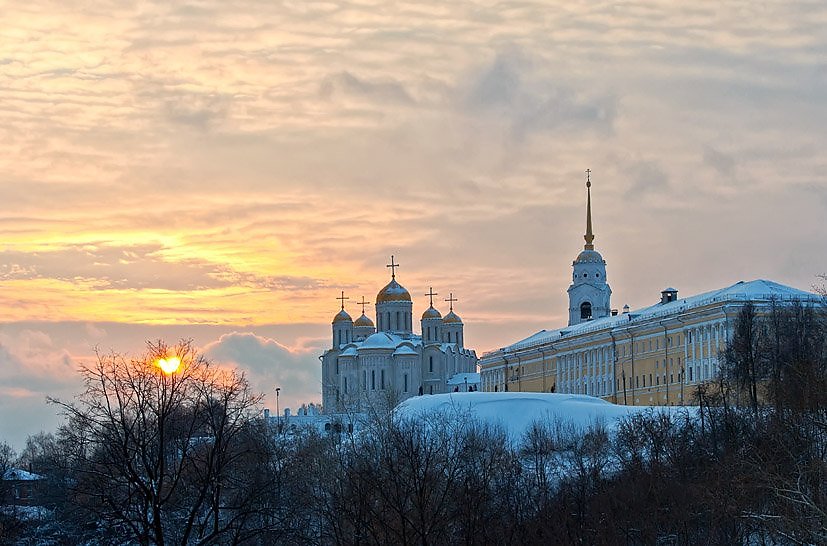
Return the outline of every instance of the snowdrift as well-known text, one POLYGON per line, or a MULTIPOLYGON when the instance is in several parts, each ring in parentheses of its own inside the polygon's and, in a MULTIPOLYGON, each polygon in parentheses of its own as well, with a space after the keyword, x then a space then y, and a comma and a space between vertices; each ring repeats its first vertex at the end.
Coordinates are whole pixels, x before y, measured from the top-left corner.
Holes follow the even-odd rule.
POLYGON ((583 430, 596 423, 601 423, 610 430, 614 429, 622 418, 643 412, 668 412, 673 414, 690 415, 695 408, 685 407, 630 406, 616 405, 598 398, 585 395, 546 393, 510 393, 472 392, 417 396, 405 401, 396 408, 395 413, 397 417, 429 420, 443 418, 475 419, 488 424, 502 426, 512 441, 519 441, 534 422, 562 423, 583 430))

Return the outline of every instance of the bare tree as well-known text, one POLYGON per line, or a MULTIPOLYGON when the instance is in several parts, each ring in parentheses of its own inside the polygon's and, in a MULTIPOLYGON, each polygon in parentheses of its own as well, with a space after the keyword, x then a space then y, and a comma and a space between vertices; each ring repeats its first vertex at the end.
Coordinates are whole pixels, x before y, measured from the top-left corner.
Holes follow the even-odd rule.
POLYGON ((73 472, 71 500, 90 514, 112 540, 117 537, 142 544, 237 543, 260 529, 260 519, 252 518, 258 487, 249 468, 266 459, 266 449, 258 449, 255 426, 260 397, 252 393, 243 375, 218 368, 195 352, 190 341, 184 341, 172 347, 161 342, 149 343, 147 352, 135 360, 116 354, 98 354, 96 363, 81 368, 85 389, 73 402, 54 401, 69 419, 59 432, 73 472), (160 367, 179 362, 177 369, 160 367))
POLYGON ((12 469, 16 456, 14 449, 7 443, 0 441, 0 504, 4 503, 9 492, 8 482, 5 478, 8 472, 12 469))

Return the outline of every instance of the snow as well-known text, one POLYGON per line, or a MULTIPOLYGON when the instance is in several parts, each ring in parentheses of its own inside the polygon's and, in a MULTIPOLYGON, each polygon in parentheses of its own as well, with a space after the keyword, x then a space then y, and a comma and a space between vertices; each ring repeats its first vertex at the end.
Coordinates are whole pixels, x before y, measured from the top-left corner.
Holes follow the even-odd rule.
POLYGON ((411 345, 405 343, 398 346, 398 348, 394 351, 393 356, 401 355, 412 355, 416 356, 418 354, 411 345))
POLYGON ((8 481, 34 481, 44 479, 40 475, 33 473, 20 469, 13 468, 7 470, 3 475, 3 480, 8 481))
POLYGON ((448 380, 447 385, 452 386, 464 386, 465 384, 469 385, 479 385, 481 380, 479 373, 457 373, 448 380))
POLYGON ((408 399, 397 407, 396 414, 403 418, 435 419, 442 416, 447 419, 472 418, 488 424, 502 426, 512 441, 519 441, 535 422, 558 422, 564 425, 572 425, 579 430, 584 430, 596 423, 602 424, 612 431, 622 419, 643 412, 661 411, 679 415, 694 412, 696 408, 684 407, 631 406, 616 405, 598 398, 585 395, 550 393, 464 392, 457 393, 419 396, 408 399))

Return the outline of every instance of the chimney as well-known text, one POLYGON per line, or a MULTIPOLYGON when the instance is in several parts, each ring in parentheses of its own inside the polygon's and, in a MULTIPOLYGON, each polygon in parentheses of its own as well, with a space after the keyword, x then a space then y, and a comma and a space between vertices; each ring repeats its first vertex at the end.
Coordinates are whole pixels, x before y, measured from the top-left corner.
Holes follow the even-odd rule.
POLYGON ((677 296, 678 292, 677 289, 669 287, 665 289, 661 292, 661 304, 669 303, 677 300, 677 296))

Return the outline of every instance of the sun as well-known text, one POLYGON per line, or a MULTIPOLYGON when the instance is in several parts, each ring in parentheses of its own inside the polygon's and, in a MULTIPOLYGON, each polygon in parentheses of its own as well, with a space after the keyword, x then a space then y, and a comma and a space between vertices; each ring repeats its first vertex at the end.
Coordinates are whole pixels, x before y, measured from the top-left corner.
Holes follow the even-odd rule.
POLYGON ((172 356, 165 359, 160 359, 156 362, 158 367, 166 374, 170 374, 174 373, 179 369, 181 362, 180 358, 176 356, 172 356))

